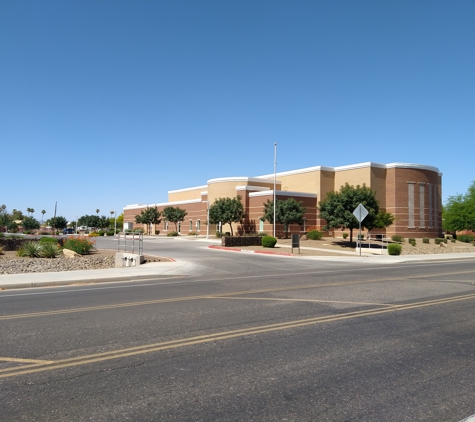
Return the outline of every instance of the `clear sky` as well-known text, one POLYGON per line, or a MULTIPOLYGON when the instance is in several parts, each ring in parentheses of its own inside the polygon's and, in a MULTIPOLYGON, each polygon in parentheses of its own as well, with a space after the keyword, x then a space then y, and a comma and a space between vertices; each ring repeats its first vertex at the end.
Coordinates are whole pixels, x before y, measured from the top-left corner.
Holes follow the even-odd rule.
POLYGON ((8 210, 34 208, 36 218, 41 220, 41 209, 47 210, 45 218, 52 217, 56 200, 59 214, 71 219, 100 210, 101 215, 133 203, 148 204, 167 201, 167 191, 205 184, 211 177, 252 176, 273 173, 275 141, 278 145, 277 172, 312 166, 339 166, 371 161, 382 163, 403 162, 431 165, 443 172, 443 198, 466 191, 474 177, 475 109, 475 0, 376 0, 370 1, 188 0, 120 0, 42 1, 0 0, 0 204, 6 204, 8 210))

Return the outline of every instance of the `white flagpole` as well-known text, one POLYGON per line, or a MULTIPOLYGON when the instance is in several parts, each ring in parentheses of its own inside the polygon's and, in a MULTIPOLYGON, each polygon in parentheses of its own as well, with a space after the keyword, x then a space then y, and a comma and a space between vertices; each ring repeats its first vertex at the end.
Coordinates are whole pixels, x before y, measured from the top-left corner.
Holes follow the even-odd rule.
POLYGON ((277 143, 274 143, 274 178, 273 199, 273 236, 275 239, 276 235, 276 170, 277 162, 276 164, 277 148, 277 143))

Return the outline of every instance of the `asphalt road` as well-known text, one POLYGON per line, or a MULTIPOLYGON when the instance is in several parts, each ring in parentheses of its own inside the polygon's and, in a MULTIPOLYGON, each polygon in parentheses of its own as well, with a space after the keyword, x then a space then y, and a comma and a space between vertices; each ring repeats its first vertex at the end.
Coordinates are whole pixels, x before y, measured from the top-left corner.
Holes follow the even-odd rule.
POLYGON ((475 262, 467 261, 375 266, 356 261, 352 264, 212 251, 197 242, 166 240, 146 243, 146 251, 193 261, 199 270, 187 277, 132 283, 116 283, 0 292, 0 421, 177 421, 459 421, 475 412, 475 325, 473 308, 475 303, 475 262))

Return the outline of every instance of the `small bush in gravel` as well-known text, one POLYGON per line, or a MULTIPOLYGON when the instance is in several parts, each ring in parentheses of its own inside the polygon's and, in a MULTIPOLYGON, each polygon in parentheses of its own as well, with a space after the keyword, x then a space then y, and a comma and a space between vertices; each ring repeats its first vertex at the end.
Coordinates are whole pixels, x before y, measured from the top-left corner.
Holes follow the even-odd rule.
POLYGON ((312 231, 308 231, 306 234, 307 239, 314 240, 321 240, 323 237, 324 233, 317 230, 310 230, 312 231))
POLYGON ((64 243, 63 248, 72 250, 78 254, 82 255, 86 255, 91 253, 95 249, 94 242, 96 241, 91 241, 83 237, 69 237, 64 243))
POLYGON ((404 237, 399 235, 394 235, 390 238, 395 242, 402 242, 404 241, 404 237))
POLYGON ((0 246, 0 255, 4 254, 3 253, 3 248, 4 247, 0 246))
POLYGON ((179 233, 175 231, 171 231, 173 232, 170 232, 166 235, 170 237, 179 236, 179 233))
POLYGON ((416 246, 416 240, 414 239, 410 239, 409 242, 412 246, 416 246))
POLYGON ((345 239, 348 237, 348 233, 345 233, 345 231, 342 235, 344 240, 345 239))
POLYGON ((108 236, 114 236, 114 230, 110 231, 110 230, 106 232, 105 235, 108 236))
POLYGON ((42 246, 39 242, 36 242, 30 241, 28 242, 24 242, 21 246, 17 251, 17 255, 21 257, 39 257, 41 252, 42 246))
POLYGON ((447 239, 443 238, 438 238, 434 239, 435 244, 437 244, 437 245, 443 242, 446 243, 447 243, 447 239))
POLYGON ((268 248, 273 248, 277 242, 277 240, 275 237, 269 236, 265 236, 263 237, 262 238, 262 246, 268 248))
POLYGON ((56 244, 54 243, 49 242, 42 244, 40 250, 39 255, 44 258, 54 258, 58 256, 61 252, 61 251, 57 243, 56 244))
POLYGON ((388 254, 391 255, 399 255, 401 254, 402 246, 399 244, 389 244, 388 247, 388 254))
POLYGON ((429 238, 424 237, 423 239, 423 243, 427 244, 431 243, 430 242, 429 238))

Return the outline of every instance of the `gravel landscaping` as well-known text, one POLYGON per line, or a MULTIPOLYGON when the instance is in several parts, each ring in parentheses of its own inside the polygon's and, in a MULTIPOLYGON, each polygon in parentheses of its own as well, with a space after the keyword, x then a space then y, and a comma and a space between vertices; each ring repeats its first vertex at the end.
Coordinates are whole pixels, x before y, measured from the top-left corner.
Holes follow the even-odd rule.
MULTIPOLYGON (((107 269, 114 268, 116 250, 96 250, 93 254, 75 257, 76 258, 67 258, 62 255, 56 258, 51 259, 47 258, 38 258, 18 257, 15 251, 7 251, 0 255, 0 274, 10 274, 40 272, 55 272, 81 270, 86 270, 107 269)), ((145 256, 146 262, 150 262, 169 261, 165 258, 149 256, 145 256)))

